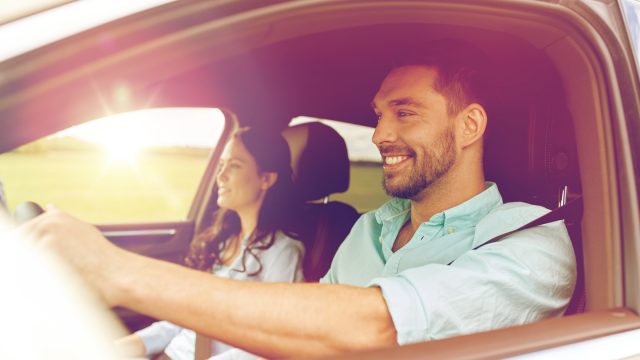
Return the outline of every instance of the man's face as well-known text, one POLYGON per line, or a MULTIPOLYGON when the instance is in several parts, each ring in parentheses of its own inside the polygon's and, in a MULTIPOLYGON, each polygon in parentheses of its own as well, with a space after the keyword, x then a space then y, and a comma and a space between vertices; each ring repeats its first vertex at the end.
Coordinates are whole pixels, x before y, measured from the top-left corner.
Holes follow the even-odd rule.
POLYGON ((430 186, 441 180, 454 165, 457 155, 454 122, 447 112, 447 100, 432 87, 437 75, 434 69, 418 66, 408 66, 395 69, 384 80, 372 103, 375 112, 378 118, 378 124, 373 136, 373 141, 381 153, 383 160, 384 179, 383 184, 388 195, 403 198, 414 199, 430 186))

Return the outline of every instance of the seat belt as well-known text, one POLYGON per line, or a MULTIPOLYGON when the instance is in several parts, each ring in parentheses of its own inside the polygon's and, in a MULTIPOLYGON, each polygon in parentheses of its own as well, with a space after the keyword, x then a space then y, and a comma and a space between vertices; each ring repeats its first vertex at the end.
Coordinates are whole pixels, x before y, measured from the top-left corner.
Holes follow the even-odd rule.
MULTIPOLYGON (((211 339, 203 334, 196 333, 195 347, 194 356, 194 360, 204 360, 209 359, 212 355, 211 339)), ((164 351, 151 359, 155 360, 172 360, 164 351)))
MULTIPOLYGON (((481 244, 471 249, 472 250, 476 250, 486 245, 497 242, 510 235, 519 231, 550 223, 561 220, 573 219, 577 219, 581 213, 583 209, 582 196, 578 196, 565 204, 565 205, 560 206, 546 214, 531 221, 514 230, 500 234, 481 244)), ((453 260, 446 265, 452 265, 457 259, 453 260)))
POLYGON ((530 222, 514 230, 498 235, 487 241, 473 248, 472 250, 476 250, 486 245, 497 242, 510 235, 516 232, 542 225, 561 220, 573 219, 577 219, 581 213, 583 209, 582 196, 579 196, 567 202, 564 206, 560 206, 546 214, 533 220, 530 222))
POLYGON ((195 345, 195 349, 194 360, 202 360, 209 359, 212 355, 211 339, 205 335, 200 333, 196 333, 195 345))
MULTIPOLYGON (((471 249, 476 250, 486 245, 497 242, 510 235, 519 231, 554 222, 561 220, 573 219, 577 219, 583 210, 582 196, 578 196, 562 206, 560 206, 546 214, 531 221, 514 230, 498 235, 483 243, 471 249)), ((211 355, 211 339, 203 335, 198 333, 196 339, 195 360, 206 359, 211 355)), ((451 265, 455 260, 447 264, 451 265)))

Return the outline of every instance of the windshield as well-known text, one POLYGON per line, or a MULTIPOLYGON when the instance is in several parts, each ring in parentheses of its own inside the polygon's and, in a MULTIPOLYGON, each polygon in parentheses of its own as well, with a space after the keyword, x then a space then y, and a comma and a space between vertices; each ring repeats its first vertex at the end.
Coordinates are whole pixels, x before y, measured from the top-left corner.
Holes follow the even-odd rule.
MULTIPOLYGON (((0 25, 0 44, 4 44, 0 48, 0 62, 38 48, 61 39, 135 13, 173 1, 174 0, 142 0, 118 2, 116 7, 111 1, 97 0, 84 0, 67 3, 5 24, 0 25)), ((18 14, 17 9, 13 12, 18 14)), ((28 0, 25 4, 29 4, 28 0)))

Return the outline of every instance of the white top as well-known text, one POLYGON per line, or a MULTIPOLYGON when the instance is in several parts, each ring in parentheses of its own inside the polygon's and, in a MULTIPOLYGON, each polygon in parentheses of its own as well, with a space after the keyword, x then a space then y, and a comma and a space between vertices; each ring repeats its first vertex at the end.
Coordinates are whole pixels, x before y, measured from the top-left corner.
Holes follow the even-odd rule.
MULTIPOLYGON (((253 277, 248 275, 260 268, 256 258, 250 255, 246 257, 246 271, 242 273, 242 253, 246 247, 246 237, 241 244, 241 253, 230 266, 216 265, 212 270, 214 275, 231 279, 245 281, 278 282, 299 282, 304 281, 302 263, 304 252, 304 245, 299 241, 291 238, 278 230, 274 243, 268 250, 253 250, 254 254, 259 258, 262 265, 262 271, 253 277)), ((192 360, 195 355, 195 340, 196 334, 192 330, 186 329, 167 321, 160 321, 136 332, 145 345, 147 355, 158 353, 163 350, 173 360, 184 359, 192 360)), ((212 341, 212 359, 256 359, 256 356, 218 341, 212 341)))

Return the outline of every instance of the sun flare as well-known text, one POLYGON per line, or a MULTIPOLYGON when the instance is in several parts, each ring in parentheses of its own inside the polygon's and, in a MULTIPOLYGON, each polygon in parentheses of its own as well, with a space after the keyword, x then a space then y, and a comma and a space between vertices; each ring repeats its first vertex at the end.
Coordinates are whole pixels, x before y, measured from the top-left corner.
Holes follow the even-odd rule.
POLYGON ((146 146, 143 142, 144 136, 138 131, 123 131, 122 127, 116 126, 105 127, 101 129, 99 137, 95 140, 105 152, 108 164, 117 165, 135 165, 141 150, 146 146))
POLYGON ((143 154, 152 153, 155 149, 194 148, 210 148, 216 144, 221 135, 224 128, 224 115, 217 109, 189 108, 159 108, 140 110, 112 115, 91 121, 60 132, 57 136, 68 136, 98 146, 103 153, 106 168, 123 166, 138 167, 143 154))
POLYGON ((127 142, 118 141, 116 142, 105 142, 101 144, 101 145, 107 156, 107 162, 113 164, 128 164, 133 165, 137 163, 138 156, 142 147, 138 144, 127 142))

